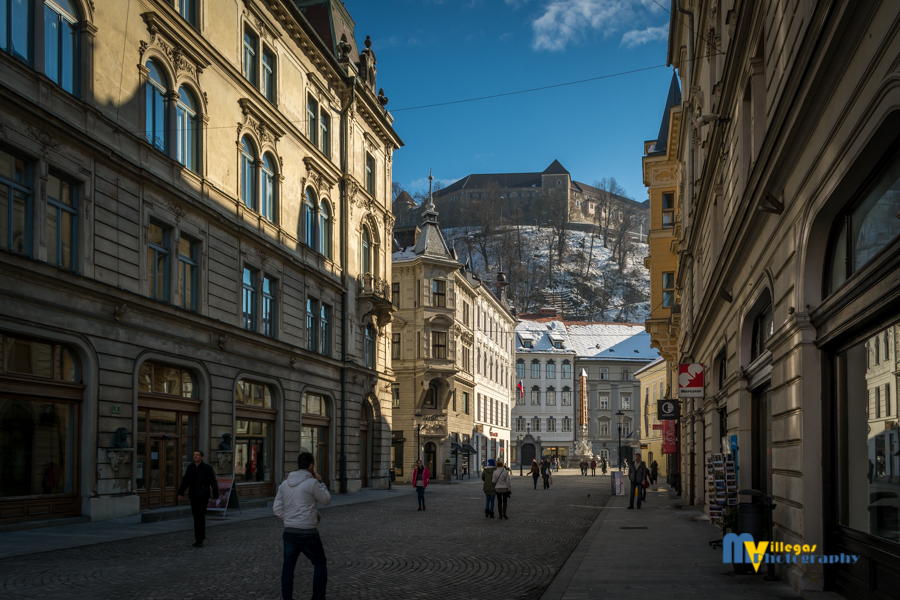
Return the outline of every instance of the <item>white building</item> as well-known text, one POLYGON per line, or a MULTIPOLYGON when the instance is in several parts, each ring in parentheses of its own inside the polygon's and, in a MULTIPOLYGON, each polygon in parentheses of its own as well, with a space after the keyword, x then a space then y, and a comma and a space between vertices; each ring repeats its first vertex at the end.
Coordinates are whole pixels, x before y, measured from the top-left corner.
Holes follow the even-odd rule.
POLYGON ((513 409, 513 433, 516 437, 514 463, 522 462, 527 467, 533 459, 557 457, 565 461, 574 454, 576 413, 575 409, 576 401, 574 373, 575 353, 570 342, 566 327, 562 321, 548 320, 547 322, 521 321, 516 328, 516 384, 521 386, 521 391, 516 391, 516 403, 513 409))

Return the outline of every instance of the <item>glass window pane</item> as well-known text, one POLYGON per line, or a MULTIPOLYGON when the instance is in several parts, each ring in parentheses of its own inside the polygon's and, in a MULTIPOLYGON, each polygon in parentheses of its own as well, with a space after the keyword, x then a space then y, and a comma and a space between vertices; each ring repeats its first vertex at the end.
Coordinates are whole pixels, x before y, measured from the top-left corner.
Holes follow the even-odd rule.
POLYGON ((63 346, 56 346, 56 362, 59 370, 58 375, 59 379, 66 381, 79 381, 80 377, 77 360, 74 354, 67 348, 63 346))
POLYGON ((0 398, 0 414, 4 415, 0 422, 0 454, 3 458, 4 470, 4 481, 0 491, 0 496, 7 497, 72 493, 74 481, 75 407, 67 404, 46 402, 36 402, 15 398, 0 398))
MULTIPOLYGON (((197 423, 198 419, 197 416, 190 414, 182 414, 182 435, 192 436, 196 435, 197 429, 197 423)), ((192 451, 188 454, 189 460, 192 460, 192 451)))
POLYGON ((173 434, 174 435, 178 433, 176 413, 172 411, 158 410, 149 410, 149 433, 173 434))
POLYGON ((153 370, 153 392, 158 393, 176 395, 181 395, 182 374, 180 369, 163 365, 156 364, 153 370))
POLYGON ((235 447, 235 482, 240 483, 246 483, 267 482, 271 480, 271 438, 272 428, 269 422, 237 420, 236 424, 237 432, 235 447))
POLYGON ((11 232, 12 242, 10 249, 23 254, 30 254, 28 229, 26 228, 29 203, 29 197, 23 192, 19 190, 13 190, 13 214, 11 232))
POLYGON ((49 378, 53 378, 54 374, 52 348, 51 344, 30 340, 18 339, 6 336, 8 357, 7 362, 7 371, 49 378))
POLYGON ((59 46, 60 38, 60 16, 49 6, 45 4, 44 11, 44 33, 45 43, 44 47, 45 51, 44 61, 45 65, 45 74, 54 82, 59 83, 59 66, 60 50, 59 46))
POLYGON ((10 26, 11 42, 9 51, 15 55, 19 56, 27 62, 31 61, 31 49, 32 21, 31 17, 32 11, 32 0, 8 0, 11 20, 10 26))
POLYGON ((47 206, 46 231, 47 262, 54 264, 58 264, 58 249, 57 244, 59 237, 59 209, 51 205, 47 206))

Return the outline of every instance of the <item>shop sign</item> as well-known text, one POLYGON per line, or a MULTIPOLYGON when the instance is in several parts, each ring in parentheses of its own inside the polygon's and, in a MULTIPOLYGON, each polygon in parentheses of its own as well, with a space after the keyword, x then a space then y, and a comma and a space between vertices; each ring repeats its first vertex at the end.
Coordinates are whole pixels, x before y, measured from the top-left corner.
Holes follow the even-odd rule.
POLYGON ((217 483, 219 494, 218 498, 211 498, 208 500, 207 511, 219 511, 224 515, 227 509, 231 493, 234 486, 234 475, 227 477, 217 477, 217 483))
POLYGON ((483 425, 476 425, 475 427, 475 431, 478 433, 483 433, 484 429, 483 430, 483 425))
POLYGON ((683 364, 679 364, 678 377, 678 398, 702 398, 704 390, 704 368, 702 364, 698 363, 687 363, 683 364))
POLYGON ((641 443, 640 446, 641 449, 648 449, 649 447, 649 445, 644 443, 641 443))
POLYGON ((493 437, 498 437, 499 434, 496 432, 490 432, 490 436, 493 437))
POLYGON ((665 399, 660 401, 657 403, 658 409, 658 413, 657 417, 659 421, 676 420, 679 418, 679 404, 677 400, 671 399, 665 399))
POLYGON ((121 406, 119 405, 112 405, 111 410, 111 414, 116 415, 120 415, 121 413, 121 406))
POLYGON ((677 430, 677 422, 673 420, 668 420, 664 422, 663 439, 662 450, 663 454, 673 454, 676 452, 677 430))
POLYGON ((663 424, 653 424, 652 427, 653 430, 663 430, 663 424))

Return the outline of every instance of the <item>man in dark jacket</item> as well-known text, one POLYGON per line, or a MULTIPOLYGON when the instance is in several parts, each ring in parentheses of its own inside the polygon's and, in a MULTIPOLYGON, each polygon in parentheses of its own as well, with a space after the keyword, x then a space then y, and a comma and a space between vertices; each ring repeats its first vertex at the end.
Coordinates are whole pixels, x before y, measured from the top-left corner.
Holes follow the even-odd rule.
POLYGON ((643 495, 643 482, 647 480, 648 484, 650 475, 646 464, 642 462, 640 453, 636 453, 634 461, 630 463, 629 478, 631 483, 630 490, 630 504, 628 509, 634 509, 634 503, 635 495, 637 495, 637 508, 640 509, 643 495))
POLYGON ((189 496, 194 523, 195 539, 194 547, 202 547, 205 536, 205 516, 208 503, 210 498, 218 498, 219 494, 215 472, 209 464, 203 462, 203 452, 196 449, 193 453, 193 463, 187 467, 178 491, 178 498, 182 501, 185 490, 189 490, 189 496))

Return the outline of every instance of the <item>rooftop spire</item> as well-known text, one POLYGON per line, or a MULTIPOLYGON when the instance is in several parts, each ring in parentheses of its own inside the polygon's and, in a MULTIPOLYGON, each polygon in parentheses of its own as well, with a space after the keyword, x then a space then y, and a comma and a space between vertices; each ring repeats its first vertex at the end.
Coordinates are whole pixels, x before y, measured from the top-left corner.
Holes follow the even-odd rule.
POLYGON ((430 170, 428 179, 429 181, 429 194, 427 202, 424 208, 425 210, 422 214, 425 219, 425 222, 432 222, 436 223, 438 213, 436 210, 433 200, 433 193, 432 186, 433 176, 431 168, 430 170))

